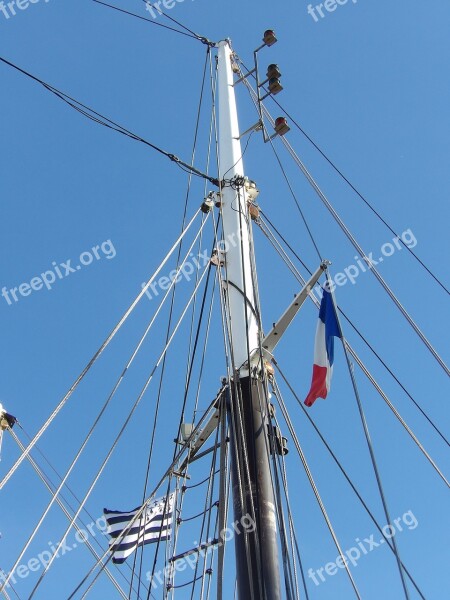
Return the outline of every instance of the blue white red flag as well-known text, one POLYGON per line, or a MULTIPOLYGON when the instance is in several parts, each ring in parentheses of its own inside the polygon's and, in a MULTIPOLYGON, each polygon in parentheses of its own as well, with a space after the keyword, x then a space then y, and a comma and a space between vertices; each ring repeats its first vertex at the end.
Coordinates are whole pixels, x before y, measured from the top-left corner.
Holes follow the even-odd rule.
POLYGON ((334 337, 342 338, 337 319, 332 295, 326 290, 324 290, 319 313, 319 319, 316 332, 314 358, 313 372, 311 388, 305 401, 305 406, 311 407, 318 397, 325 399, 330 389, 334 358, 334 337))

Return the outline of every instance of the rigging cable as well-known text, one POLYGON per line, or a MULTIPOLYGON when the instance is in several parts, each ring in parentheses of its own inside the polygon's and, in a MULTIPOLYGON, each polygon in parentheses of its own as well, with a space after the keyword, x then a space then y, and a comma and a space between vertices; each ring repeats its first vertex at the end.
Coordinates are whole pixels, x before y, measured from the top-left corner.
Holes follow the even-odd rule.
POLYGON ((0 483, 0 491, 20 465, 67 402, 86 375, 126 321, 155 279, 167 262, 177 247, 180 242, 189 230, 202 209, 199 208, 159 266, 151 277, 143 287, 141 291, 137 296, 108 336, 80 374, 66 394, 30 443, 25 451, 11 468, 7 474, 0 483))
MULTIPOLYGON (((372 261, 365 253, 362 248, 329 201, 316 182, 287 139, 282 135, 281 141, 292 158, 309 183, 348 239, 364 260, 373 274, 394 303, 432 355, 449 377, 450 375, 450 370, 439 354, 425 335, 418 326, 381 275, 372 261)), ((262 109, 273 126, 275 122, 267 108, 261 103, 262 109)), ((249 90, 254 99, 257 94, 245 78, 244 83, 249 90)))
POLYGON ((176 325, 168 342, 165 346, 136 400, 114 441, 94 479, 91 484, 81 504, 71 522, 57 546, 50 560, 42 573, 29 598, 31 599, 51 566, 73 525, 99 479, 116 448, 120 440, 132 417, 139 405, 153 378, 154 374, 158 368, 163 358, 167 352, 185 316, 199 285, 208 271, 205 269, 198 285, 191 296, 176 325))
POLYGON ((157 3, 157 6, 153 5, 147 0, 142 0, 146 5, 151 7, 156 6, 159 13, 180 27, 203 43, 211 47, 215 47, 216 43, 212 42, 205 37, 198 34, 174 18, 163 12, 160 7, 161 2, 157 3))
POLYGON ((358 600, 361 600, 361 597, 354 581, 338 539, 331 522, 313 477, 294 428, 286 408, 281 397, 278 400, 284 419, 287 425, 306 474, 319 506, 323 516, 343 563, 353 589, 358 600))
MULTIPOLYGON (((294 125, 313 146, 332 168, 356 194, 376 216, 399 240, 402 244, 410 253, 414 258, 446 293, 450 295, 450 291, 448 289, 431 270, 409 246, 407 246, 403 240, 375 208, 327 155, 304 129, 300 125, 296 120, 281 104, 272 94, 267 95, 286 115, 294 125)), ((236 54, 237 58, 249 75, 250 71, 236 54)), ((269 93, 268 89, 263 85, 260 87, 267 93, 269 93)))
MULTIPOLYGON (((72 517, 68 509, 65 505, 63 501, 64 500, 70 509, 73 510, 69 503, 63 498, 57 497, 48 477, 41 470, 30 454, 26 457, 36 473, 52 496, 54 496, 56 501, 67 518, 70 521, 72 517)), ((124 600, 128 600, 128 596, 124 592, 110 571, 106 568, 106 574, 116 589, 124 600)), ((89 540, 83 536, 84 543, 86 546, 97 561, 100 558, 96 551, 89 540)), ((21 450, 24 452, 25 448, 16 434, 13 429, 9 428, 10 433, 13 438, 21 450)), ((76 522, 74 525, 79 534, 82 530, 76 522)), ((100 549, 104 552, 104 547, 100 549)), ((85 525, 82 521, 81 525, 85 525)))
MULTIPOLYGON (((379 394, 402 425, 415 443, 419 448, 433 468, 448 487, 450 487, 449 483, 437 465, 425 449, 414 433, 394 406, 360 358, 350 344, 347 344, 350 353, 379 394)), ((292 264, 289 268, 293 268, 293 272, 296 277, 303 286, 307 283, 292 264)), ((314 295, 310 294, 311 301, 313 301, 317 308, 319 308, 320 304, 318 300, 314 295)))
MULTIPOLYGON (((323 260, 323 257, 320 251, 311 229, 308 223, 299 201, 291 183, 277 151, 263 121, 261 121, 261 128, 262 128, 264 137, 267 138, 273 151, 281 171, 300 215, 311 241, 318 256, 319 260, 323 260)), ((259 113, 258 105, 258 101, 250 94, 256 109, 259 113)), ((256 131, 257 130, 253 130, 252 134, 256 131)))
MULTIPOLYGON (((338 307, 339 312, 360 338, 379 361, 409 398, 435 431, 449 447, 450 443, 445 436, 410 393, 399 379, 356 326, 343 310, 341 307, 338 307)), ((260 207, 260 213, 280 238, 293 255, 300 263, 311 276, 312 272, 303 261, 269 218, 265 212, 260 207)), ((299 279, 297 270, 293 264, 284 252, 273 234, 269 231, 266 223, 261 219, 258 225, 264 225, 261 229, 266 237, 268 232, 272 236, 274 241, 279 247, 289 262, 288 268, 292 271, 298 280, 304 284, 303 278, 299 279), (264 231, 264 226, 268 231, 264 231)), ((272 244, 274 243, 269 239, 272 244)))
MULTIPOLYGON (((155 414, 153 426, 150 438, 150 444, 147 462, 143 493, 143 501, 147 494, 149 477, 153 454, 154 443, 161 399, 163 381, 166 369, 166 365, 167 355, 163 359, 159 380, 157 398, 155 408, 155 414)), ((201 113, 202 109, 207 67, 210 56, 210 48, 208 47, 206 52, 204 65, 202 73, 194 136, 191 154, 191 164, 194 164, 196 153, 199 128, 201 113)), ((191 189, 192 179, 192 175, 189 173, 180 229, 183 230, 185 225, 191 189)), ((176 281, 172 289, 166 335, 166 343, 170 335, 170 331, 172 320, 176 294, 176 281)), ((141 580, 145 546, 143 546, 140 551, 139 577, 138 580, 141 580)), ((180 240, 176 261, 178 266, 180 260, 182 249, 182 240, 180 240)), ((135 553, 133 564, 133 572, 135 570, 138 552, 135 553)), ((155 554, 156 556, 160 547, 158 542, 155 554)), ((198 282, 198 269, 196 274, 198 282)), ((202 235, 199 240, 200 243, 202 235)))
POLYGON ((175 155, 164 150, 108 118, 47 83, 11 62, 0 56, 0 61, 14 69, 38 83, 72 108, 89 119, 101 125, 146 145, 169 159, 183 169, 195 175, 206 179, 215 185, 218 185, 217 179, 212 178, 198 170, 194 167, 184 162, 175 155))
MULTIPOLYGON (((377 520, 344 468, 334 452, 322 434, 300 399, 276 360, 272 359, 273 363, 292 395, 299 405, 303 413, 319 437, 321 441, 336 464, 370 518, 384 539, 391 551, 394 552, 390 539, 384 532, 377 520)), ((402 566, 422 600, 426 600, 424 595, 413 578, 411 574, 402 561, 402 566)), ((278 399, 281 395, 281 392, 275 380, 274 383, 275 388, 274 393, 278 399)), ((303 584, 306 586, 305 579, 303 584)))
MULTIPOLYGON (((36 444, 35 448, 36 452, 41 456, 44 461, 57 477, 60 482, 63 478, 36 444)), ((81 501, 67 483, 64 486, 77 503, 80 505, 81 501)), ((16 424, 19 427, 27 439, 31 440, 30 436, 24 429, 21 423, 18 420, 16 424)), ((84 507, 84 511, 89 519, 93 522, 95 522, 95 517, 84 507)), ((75 510, 66 498, 60 494, 70 510, 75 513, 75 510)), ((115 565, 122 578, 129 584, 129 580, 121 570, 115 565)), ((50 484, 56 489, 56 485, 51 481, 50 477, 43 472, 50 484)), ((96 537, 94 535, 97 546, 104 552, 104 549, 96 537)), ((131 571, 131 567, 126 563, 125 564, 131 571)), ((86 527, 80 518, 80 522, 86 527)), ((145 590, 147 589, 144 583, 145 590)))
MULTIPOLYGON (((377 462, 374 449, 371 438, 367 420, 365 414, 359 392, 354 371, 354 365, 350 359, 346 340, 342 328, 339 317, 338 312, 335 308, 337 305, 333 291, 331 293, 333 300, 333 308, 338 325, 338 329, 342 343, 355 397, 369 452, 371 461, 377 484, 387 523, 391 525, 391 518, 377 462)), ((409 594, 397 544, 393 536, 392 542, 400 577, 406 600, 409 600, 409 594)), ((326 275, 328 283, 330 284, 330 277, 328 269, 326 275)))
MULTIPOLYGON (((198 544, 202 544, 203 535, 205 538, 205 543, 208 543, 209 536, 211 525, 211 513, 213 508, 218 506, 217 502, 213 502, 213 496, 215 492, 215 485, 216 481, 215 477, 211 476, 206 495, 205 500, 202 523, 201 524, 198 544)), ((210 474, 215 472, 217 464, 217 453, 219 446, 219 436, 220 434, 219 419, 214 442, 214 450, 211 462, 210 474)), ((200 552, 195 566, 194 577, 195 580, 192 585, 191 596, 191 600, 194 600, 194 595, 199 567, 200 560, 199 559, 200 552)), ((203 559, 203 567, 201 577, 202 581, 201 598, 203 595, 204 578, 206 573, 207 557, 206 555, 203 559)), ((216 515, 216 525, 217 521, 218 512, 216 515)))
MULTIPOLYGON (((170 477, 176 465, 200 430, 204 422, 214 409, 215 404, 217 399, 215 398, 212 402, 194 430, 186 441, 169 467, 160 479, 158 483, 153 490, 151 494, 146 500, 142 507, 138 510, 133 518, 128 524, 126 528, 120 533, 116 539, 117 544, 121 543, 135 523, 139 520, 141 515, 151 501, 166 479, 170 477)), ((89 578, 103 560, 109 555, 106 561, 102 566, 95 579, 100 575, 102 571, 113 557, 113 553, 108 549, 89 571, 68 598, 67 600, 71 600, 89 578)))
MULTIPOLYGON (((87 435, 60 484, 56 492, 56 496, 58 495, 65 484, 69 476, 93 434, 95 429, 102 417, 124 378, 134 360, 148 333, 161 309, 170 289, 170 287, 147 328, 133 352, 128 362, 114 386, 112 391, 101 409, 87 435)), ((54 502, 53 498, 44 512, 16 562, 9 576, 14 572, 21 559, 46 517, 54 502)), ((21 458, 28 456, 29 452, 38 438, 36 435, 32 443, 30 443, 26 451, 21 455, 21 458)), ((153 279, 161 269, 161 264, 152 278, 153 279)), ((192 245, 193 246, 201 230, 200 230, 192 245)), ((201 225, 201 229, 204 227, 205 222, 201 225)), ((84 502, 81 506, 83 508, 84 502)))
POLYGON ((181 31, 172 27, 159 23, 158 22, 136 14, 113 5, 107 3, 100 0, 91 0, 94 2, 119 12, 136 18, 145 21, 149 23, 180 34, 194 39, 198 40, 198 37, 184 31, 181 31))

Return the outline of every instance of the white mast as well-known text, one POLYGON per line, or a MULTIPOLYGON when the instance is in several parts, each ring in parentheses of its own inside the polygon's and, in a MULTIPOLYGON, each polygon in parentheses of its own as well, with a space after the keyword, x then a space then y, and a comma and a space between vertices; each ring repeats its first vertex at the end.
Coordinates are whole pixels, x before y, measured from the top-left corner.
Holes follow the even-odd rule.
POLYGON ((228 413, 232 462, 232 479, 234 516, 237 521, 250 517, 255 523, 254 531, 235 536, 237 584, 239 600, 281 600, 279 568, 277 523, 270 465, 270 428, 269 405, 264 367, 253 373, 248 363, 252 354, 260 360, 261 332, 256 313, 257 287, 256 274, 252 272, 253 258, 249 235, 249 217, 235 96, 230 42, 226 40, 218 44, 219 140, 220 179, 223 183, 222 192, 222 216, 225 247, 226 291, 230 323, 233 358, 233 380, 228 399, 228 413))
MULTIPOLYGON (((250 307, 255 307, 255 295, 250 256, 251 250, 247 226, 248 214, 246 189, 242 186, 238 191, 227 184, 222 190, 222 213, 226 260, 227 278, 232 285, 228 285, 228 295, 231 320, 232 345, 235 365, 233 365, 236 371, 248 360, 248 347, 251 353, 259 348, 259 327, 255 316, 250 307), (246 300, 243 294, 244 289, 247 297, 247 319, 245 314, 246 300)), ((244 176, 244 170, 234 87, 233 74, 231 66, 232 51, 228 39, 219 43, 218 55, 219 65, 218 81, 219 101, 219 153, 220 169, 219 176, 222 181, 244 176)))

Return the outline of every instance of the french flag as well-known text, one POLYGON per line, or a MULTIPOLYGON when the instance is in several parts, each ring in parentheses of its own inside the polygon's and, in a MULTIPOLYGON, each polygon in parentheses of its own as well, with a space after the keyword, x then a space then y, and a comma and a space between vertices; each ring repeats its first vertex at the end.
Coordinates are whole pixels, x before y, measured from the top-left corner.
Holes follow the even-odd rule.
POLYGON ((319 319, 316 332, 314 358, 314 362, 311 388, 304 403, 306 406, 311 407, 318 397, 325 399, 330 389, 334 358, 334 337, 342 338, 336 315, 333 299, 329 291, 324 290, 319 313, 319 319))

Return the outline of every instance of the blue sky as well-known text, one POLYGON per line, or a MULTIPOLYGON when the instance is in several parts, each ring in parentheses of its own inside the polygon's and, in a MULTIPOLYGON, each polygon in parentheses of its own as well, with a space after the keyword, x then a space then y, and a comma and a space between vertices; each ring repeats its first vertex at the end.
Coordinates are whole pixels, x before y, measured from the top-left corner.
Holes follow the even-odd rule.
MULTIPOLYGON (((97 247, 99 259, 41 289, 10 303, 0 296, 2 386, 0 400, 31 435, 38 430, 165 254, 179 233, 186 190, 186 174, 145 146, 86 120, 44 89, 5 65, 0 63, 1 226, 0 288, 13 289, 62 263, 76 265, 82 254, 97 247)), ((443 0, 431 3, 349 2, 315 21, 303 0, 285 3, 185 0, 167 13, 212 41, 230 37, 239 56, 248 64, 265 28, 275 28, 280 42, 260 55, 262 64, 279 63, 285 90, 277 98, 399 234, 410 229, 417 243, 413 250, 448 286, 449 222, 448 67, 450 6, 443 0)), ((14 14, 0 12, 0 55, 189 163, 206 46, 88 1, 41 0, 14 14)), ((419 525, 398 535, 400 553, 429 600, 439 599, 448 584, 448 505, 445 487, 358 369, 357 377, 393 519, 411 510, 419 525)), ((448 379, 369 272, 336 290, 337 300, 427 413, 448 434, 448 379)), ((156 306, 147 299, 42 440, 40 446, 60 473, 66 469, 156 306)), ((332 391, 327 401, 319 401, 310 412, 382 524, 384 520, 341 349, 337 347, 332 391)), ((127 510, 140 502, 157 386, 155 381, 87 506, 98 517, 104 506, 127 510)), ((298 434, 344 549, 376 532, 286 390, 282 387, 298 434)), ((402 248, 380 264, 380 272, 447 363, 447 295, 402 248)), ((312 269, 318 259, 268 146, 254 134, 245 156, 246 173, 259 184, 261 206, 312 269)), ((394 236, 378 221, 294 127, 287 137, 366 252, 378 253, 394 236)), ((2 490, 0 567, 8 571, 48 502, 48 493, 25 464, 2 490)), ((70 484, 81 497, 161 350, 167 316, 165 312, 70 484)), ((287 465, 304 566, 316 569, 337 557, 291 442, 287 465)), ((278 149, 323 256, 333 261, 332 275, 355 263, 355 252, 280 145, 278 149)), ((171 457, 181 403, 189 326, 184 327, 168 362, 168 380, 163 388, 160 436, 150 479, 156 483, 171 457)), ((317 311, 307 305, 277 350, 277 359, 302 398, 309 389, 317 311)), ((267 331, 299 288, 260 233, 255 231, 264 324, 267 331)), ((445 445, 377 361, 347 327, 348 338, 439 466, 449 465, 445 445)), ((392 556, 384 547, 364 556, 353 571, 363 598, 397 600, 402 592, 392 556)), ((36 597, 65 597, 93 562, 88 552, 81 548, 60 560, 36 597)), ((216 304, 200 406, 204 410, 216 392, 225 369, 221 353, 219 310, 216 304)), ((310 598, 321 600, 352 597, 344 572, 317 586, 309 580, 310 598)), ((56 507, 26 555, 32 559, 63 532, 66 523, 56 507)), ((238 90, 241 129, 257 120, 245 89, 238 90)), ((0 473, 5 474, 19 454, 11 439, 5 437, 0 473)), ((205 166, 209 112, 202 113, 198 168, 205 166)), ((204 195, 203 181, 194 181, 187 214, 192 216, 204 195)), ((118 0, 112 3, 148 18, 141 0, 118 0)), ((27 598, 37 575, 18 580, 17 594, 27 598)), ((103 599, 112 589, 106 579, 90 596, 103 599)), ((178 295, 178 315, 193 288, 185 286, 178 295)), ((267 103, 276 116, 283 111, 267 103)))

